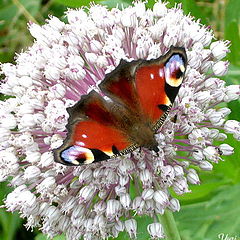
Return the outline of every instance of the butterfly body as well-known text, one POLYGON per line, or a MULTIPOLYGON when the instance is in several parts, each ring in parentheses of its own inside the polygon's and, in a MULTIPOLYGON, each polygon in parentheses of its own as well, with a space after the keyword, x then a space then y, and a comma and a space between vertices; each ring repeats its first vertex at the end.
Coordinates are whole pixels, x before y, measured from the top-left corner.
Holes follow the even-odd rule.
POLYGON ((54 151, 56 161, 68 165, 77 165, 100 161, 126 154, 139 147, 144 147, 158 152, 158 144, 155 137, 156 133, 163 123, 175 99, 182 82, 186 66, 186 54, 184 49, 172 47, 165 55, 157 59, 149 60, 140 60, 128 62, 122 60, 115 70, 106 75, 105 79, 99 84, 99 88, 106 97, 102 96, 94 90, 88 94, 81 97, 80 101, 76 103, 73 107, 67 109, 70 116, 66 127, 68 131, 68 135, 62 146, 54 151))
MULTIPOLYGON (((136 121, 127 121, 126 127, 122 129, 124 133, 130 141, 138 145, 139 146, 145 147, 149 149, 156 149, 157 143, 155 139, 155 133, 153 129, 153 126, 151 126, 150 122, 144 120, 144 117, 139 116, 139 118, 132 118, 136 121)), ((133 115, 128 115, 131 116, 133 115)), ((124 121, 126 118, 123 120, 124 121)))
POLYGON ((113 124, 119 127, 118 128, 125 136, 129 141, 134 143, 138 145, 139 146, 145 147, 151 149, 156 149, 157 142, 156 141, 155 136, 155 132, 151 123, 149 119, 146 119, 146 118, 143 113, 140 112, 140 110, 137 112, 130 109, 124 108, 124 107, 120 105, 115 103, 110 110, 110 111, 116 120, 117 121, 113 124))

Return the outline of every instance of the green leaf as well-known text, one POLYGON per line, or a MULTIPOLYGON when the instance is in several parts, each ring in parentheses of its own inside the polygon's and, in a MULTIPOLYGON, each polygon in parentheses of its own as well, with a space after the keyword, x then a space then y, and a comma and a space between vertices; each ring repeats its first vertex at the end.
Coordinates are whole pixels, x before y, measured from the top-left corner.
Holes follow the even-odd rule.
MULTIPOLYGON (((18 17, 22 15, 22 9, 19 9, 16 5, 11 2, 11 3, 5 6, 0 8, 0 13, 2 24, 0 25, 0 29, 9 25, 9 24, 13 24, 16 22, 17 22, 18 17)), ((20 3, 32 16, 34 16, 39 12, 40 6, 40 0, 21 0, 20 3)))
POLYGON ((2 229, 1 235, 2 234, 1 240, 13 240, 16 238, 14 237, 17 231, 21 225, 22 221, 22 219, 20 219, 17 213, 9 213, 2 209, 0 209, 0 221, 2 229))
MULTIPOLYGON (((240 182, 240 172, 239 163, 240 155, 239 142, 233 138, 234 137, 230 134, 228 134, 228 138, 223 142, 227 144, 228 144, 233 147, 234 147, 234 154, 229 156, 222 156, 222 158, 226 161, 222 161, 218 163, 215 167, 215 171, 224 173, 224 175, 225 179, 229 181, 230 183, 235 184, 240 182)), ((234 111, 232 112, 232 116, 236 115, 237 116, 239 121, 239 114, 238 116, 239 111, 239 109, 238 111, 234 111)), ((230 119, 234 119, 234 117, 230 117, 230 119)), ((238 103, 238 109, 240 107, 238 103)), ((234 102, 231 103, 234 104, 234 102)))
POLYGON ((149 235, 147 231, 147 227, 149 223, 150 224, 154 222, 154 219, 148 216, 138 216, 135 218, 137 221, 138 230, 137 233, 137 239, 140 240, 144 240, 149 239, 150 236, 149 235))
POLYGON ((225 10, 225 23, 227 24, 233 21, 239 22, 240 18, 240 13, 239 15, 240 9, 240 4, 239 0, 229 0, 225 10))
POLYGON ((222 79, 225 80, 226 84, 229 85, 235 84, 239 84, 240 68, 240 67, 230 63, 229 69, 227 74, 226 76, 222 76, 222 79))
MULTIPOLYGON (((35 240, 49 240, 49 238, 45 235, 41 233, 37 235, 34 239, 35 240)), ((66 239, 64 235, 59 235, 61 236, 57 236, 52 239, 53 240, 65 240, 66 239)))
POLYGON ((204 24, 208 24, 206 13, 208 13, 209 12, 207 8, 206 7, 203 9, 201 8, 197 5, 195 0, 170 0, 168 6, 170 7, 174 7, 176 3, 183 5, 182 6, 182 8, 185 14, 189 14, 190 13, 193 17, 194 15, 197 19, 201 19, 201 22, 204 24))
POLYGON ((90 2, 94 2, 90 0, 53 0, 56 2, 61 4, 65 6, 72 7, 77 7, 88 6, 90 2))
POLYGON ((230 48, 231 52, 228 54, 228 58, 232 63, 233 64, 240 65, 240 59, 239 54, 240 50, 240 46, 239 41, 240 43, 239 26, 238 28, 239 24, 235 21, 232 21, 232 22, 226 24, 225 27, 225 38, 231 41, 231 45, 230 48))
POLYGON ((0 30, 0 62, 5 62, 12 61, 15 50, 20 51, 20 49, 28 45, 28 33, 26 33, 27 27, 27 22, 34 19, 34 16, 38 14, 40 9, 40 0, 18 0, 17 5, 12 2, 14 1, 5 1, 6 4, 0 6, 0 15, 1 19, 0 30))
POLYGON ((148 2, 146 4, 147 8, 151 8, 152 9, 154 4, 157 2, 154 0, 148 0, 148 2))
POLYGON ((0 14, 2 23, 0 26, 0 30, 1 29, 7 26, 14 18, 17 13, 17 9, 15 5, 11 4, 10 4, 6 6, 1 8, 0 10, 0 14))
POLYGON ((209 198, 218 187, 226 183, 222 182, 218 182, 216 181, 211 183, 205 183, 203 180, 203 184, 199 185, 190 185, 189 189, 193 192, 187 193, 185 194, 180 196, 176 194, 173 192, 171 192, 171 195, 181 201, 181 204, 184 205, 193 203, 200 202, 209 198))
POLYGON ((95 1, 89 0, 55 0, 55 2, 59 3, 65 6, 71 7, 75 7, 90 6, 88 5, 92 2, 95 2, 97 4, 101 4, 107 6, 109 8, 113 8, 117 6, 117 5, 121 7, 121 6, 126 7, 132 4, 132 1, 130 0, 93 0, 95 1))
POLYGON ((23 5, 26 10, 33 16, 34 16, 39 12, 41 4, 41 0, 20 0, 19 2, 23 5))
POLYGON ((234 64, 236 64, 240 65, 240 58, 239 54, 240 50, 240 43, 239 45, 240 39, 239 25, 240 23, 240 13, 239 15, 240 9, 240 1, 238 0, 229 0, 225 10, 225 33, 224 35, 226 39, 230 40, 232 44, 230 48, 231 52, 228 56, 230 61, 234 64))
POLYGON ((221 233, 229 234, 229 237, 239 236, 239 232, 240 218, 239 219, 240 211, 239 199, 240 191, 240 185, 226 187, 209 201, 183 206, 182 207, 179 213, 175 213, 175 218, 180 231, 183 240, 209 240, 218 239, 218 235, 221 233))
MULTIPOLYGON (((0 101, 3 101, 10 98, 14 98, 16 97, 12 96, 5 95, 1 93, 0 94, 0 101)), ((0 183, 0 187, 1 185, 3 183, 0 183)), ((0 199, 1 199, 1 198, 0 197, 0 199)))
POLYGON ((68 7, 60 4, 59 3, 55 3, 51 5, 50 4, 49 8, 43 8, 42 10, 43 18, 46 19, 49 17, 49 13, 50 14, 59 18, 63 21, 65 19, 66 21, 65 14, 66 10, 67 12, 68 7))
MULTIPOLYGON (((236 101, 229 102, 227 105, 231 110, 232 111, 229 116, 229 119, 231 119, 235 120, 240 121, 239 108, 240 110, 240 104, 239 100, 234 100, 236 101)), ((238 147, 235 149, 239 152, 240 151, 239 147, 238 147)), ((236 141, 234 138, 232 142, 236 142, 236 141)), ((238 145, 236 146, 239 146, 239 143, 237 143, 238 145)))
POLYGON ((132 1, 130 0, 95 0, 95 2, 106 6, 111 9, 112 8, 116 8, 114 7, 119 6, 120 10, 121 9, 123 5, 124 8, 127 7, 132 4, 132 1))
MULTIPOLYGON (((5 209, 0 209, 0 225, 2 229, 2 230, 0 234, 0 239, 3 240, 14 240, 14 237, 21 224, 22 220, 19 217, 17 213, 11 214, 13 213, 8 212, 7 213, 5 209)), ((11 190, 12 189, 7 186, 7 183, 0 183, 0 190, 1 188, 0 195, 0 199, 1 201, 0 203, 2 206, 3 202, 4 201, 2 201, 11 190)))
POLYGON ((207 24, 206 16, 205 15, 203 10, 197 5, 195 0, 183 0, 179 2, 183 4, 182 5, 183 10, 185 13, 186 14, 190 13, 192 15, 199 19, 201 19, 201 21, 203 24, 207 24))

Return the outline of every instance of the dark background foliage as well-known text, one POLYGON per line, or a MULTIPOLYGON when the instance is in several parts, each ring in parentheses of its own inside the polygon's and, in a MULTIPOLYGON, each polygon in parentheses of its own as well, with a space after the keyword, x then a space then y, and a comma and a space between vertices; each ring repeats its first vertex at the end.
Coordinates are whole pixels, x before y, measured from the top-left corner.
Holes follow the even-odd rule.
MULTIPOLYGON (((239 198, 240 194, 240 144, 229 135, 226 143, 228 143, 235 148, 235 155, 224 157, 225 161, 214 166, 214 171, 207 173, 201 172, 200 177, 202 184, 197 186, 191 186, 192 193, 179 197, 182 206, 180 212, 174 214, 182 239, 183 240, 211 240, 220 239, 217 235, 223 233, 231 239, 240 240, 240 202, 239 198)), ((74 7, 89 6, 90 0, 0 0, 0 62, 14 62, 14 58, 15 52, 20 52, 32 44, 33 39, 27 29, 27 22, 32 21, 43 25, 46 18, 50 15, 55 15, 65 22, 64 13, 68 7, 74 7)), ((190 13, 194 16, 201 19, 202 23, 209 25, 213 28, 217 39, 226 39, 231 40, 231 52, 227 58, 231 63, 228 74, 224 78, 227 84, 240 84, 240 36, 239 32, 240 26, 240 0, 169 0, 169 7, 181 2, 185 13, 190 13)), ((12 240, 16 239, 21 240, 31 239, 38 240, 44 240, 47 238, 36 229, 27 231, 24 227, 24 220, 20 219, 17 214, 8 213, 4 210, 0 208, 0 240, 12 240)), ((147 232, 143 230, 149 221, 149 218, 138 217, 138 239, 149 239, 147 232)), ((106 5, 110 8, 115 7, 117 4, 127 6, 131 4, 131 0, 97 0, 93 2, 106 5)), ((240 121, 239 101, 235 101, 226 105, 233 111, 228 118, 240 121)), ((3 182, 0 186, 0 199, 4 199, 9 189, 3 182)), ((147 6, 151 8, 155 1, 149 0, 147 6)), ((123 234, 117 239, 128 239, 127 235, 123 234)), ((60 236, 53 239, 64 240, 65 236, 60 236)))

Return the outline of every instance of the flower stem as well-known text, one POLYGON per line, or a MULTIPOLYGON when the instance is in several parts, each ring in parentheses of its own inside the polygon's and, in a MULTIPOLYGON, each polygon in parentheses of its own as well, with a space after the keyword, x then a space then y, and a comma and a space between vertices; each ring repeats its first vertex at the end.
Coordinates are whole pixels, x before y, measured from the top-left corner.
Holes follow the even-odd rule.
POLYGON ((181 240, 180 234, 179 234, 174 217, 171 211, 165 210, 165 211, 164 215, 157 214, 159 220, 162 225, 164 229, 165 236, 166 236, 165 240, 181 240))
POLYGON ((36 19, 34 18, 24 6, 21 2, 18 1, 20 0, 12 0, 15 5, 20 9, 25 17, 28 21, 33 21, 31 22, 37 23, 36 19))

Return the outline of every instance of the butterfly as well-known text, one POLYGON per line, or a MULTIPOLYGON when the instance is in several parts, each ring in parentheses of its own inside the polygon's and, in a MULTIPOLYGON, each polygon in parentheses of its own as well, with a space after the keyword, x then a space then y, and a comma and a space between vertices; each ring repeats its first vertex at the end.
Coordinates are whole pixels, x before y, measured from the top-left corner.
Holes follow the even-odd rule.
POLYGON ((172 46, 166 54, 156 59, 146 60, 141 59, 128 62, 122 59, 118 66, 110 73, 106 75, 104 80, 98 85, 103 94, 100 95, 97 91, 93 90, 86 95, 82 95, 80 100, 73 106, 67 109, 69 116, 68 122, 66 126, 68 133, 66 138, 61 146, 54 150, 55 161, 67 165, 77 165, 88 164, 114 158, 131 152, 140 147, 146 148, 157 152, 159 151, 155 135, 162 125, 168 114, 177 95, 184 78, 187 62, 186 52, 184 48, 172 46))

